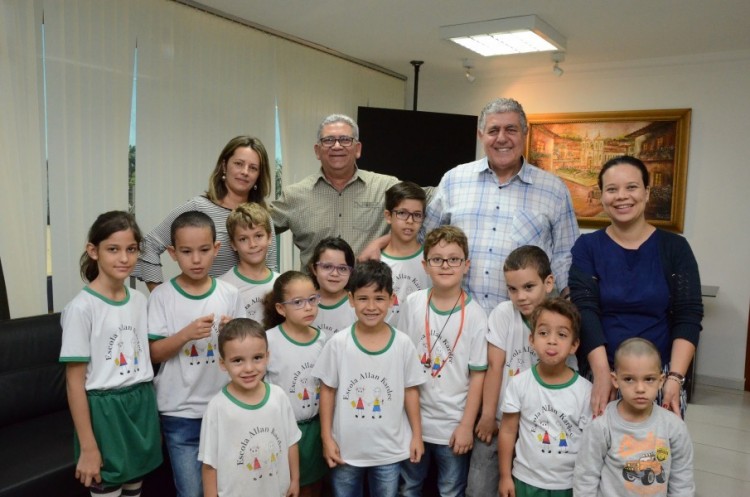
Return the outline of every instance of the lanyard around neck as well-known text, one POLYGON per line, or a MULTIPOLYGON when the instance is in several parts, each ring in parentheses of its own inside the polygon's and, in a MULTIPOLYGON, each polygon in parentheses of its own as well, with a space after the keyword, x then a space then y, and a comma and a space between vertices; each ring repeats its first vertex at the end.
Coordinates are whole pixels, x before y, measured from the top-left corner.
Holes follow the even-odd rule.
MULTIPOLYGON (((437 377, 451 357, 457 345, 462 333, 465 315, 465 293, 461 289, 460 300, 460 308, 461 316, 460 323, 457 335, 453 345, 447 356, 442 363, 437 369, 433 369, 431 373, 432 377, 437 377)), ((429 323, 430 305, 432 294, 431 289, 427 300, 425 316, 425 337, 427 352, 427 357, 424 366, 428 368, 432 367, 432 353, 433 347, 431 344, 431 336, 429 323)), ((455 309, 455 303, 445 323, 435 340, 439 340, 442 333, 455 309)))

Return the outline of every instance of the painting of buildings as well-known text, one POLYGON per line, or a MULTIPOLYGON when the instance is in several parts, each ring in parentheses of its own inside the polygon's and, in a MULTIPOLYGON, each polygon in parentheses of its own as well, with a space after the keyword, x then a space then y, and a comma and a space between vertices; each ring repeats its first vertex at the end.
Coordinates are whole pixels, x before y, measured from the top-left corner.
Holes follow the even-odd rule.
MULTIPOLYGON (((682 221, 681 212, 676 213, 674 208, 684 205, 684 180, 686 170, 679 167, 678 156, 684 155, 686 160, 687 139, 681 136, 683 121, 673 119, 664 120, 648 119, 624 120, 606 120, 555 119, 548 115, 541 119, 529 116, 530 126, 527 145, 527 155, 529 162, 560 177, 570 190, 577 218, 585 225, 599 225, 607 223, 600 202, 601 192, 597 184, 599 170, 604 163, 617 156, 630 155, 641 159, 649 170, 651 190, 646 212, 647 219, 658 225, 681 230, 682 221), (674 195, 677 188, 683 197, 676 205, 674 195)), ((689 124, 689 109, 687 116, 689 124)))

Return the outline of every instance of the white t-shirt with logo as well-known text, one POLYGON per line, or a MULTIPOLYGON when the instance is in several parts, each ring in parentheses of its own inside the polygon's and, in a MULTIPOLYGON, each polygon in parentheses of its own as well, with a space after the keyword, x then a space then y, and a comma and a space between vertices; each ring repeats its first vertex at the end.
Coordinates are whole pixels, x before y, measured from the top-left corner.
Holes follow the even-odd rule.
POLYGON ((318 313, 311 326, 317 328, 326 334, 329 338, 339 330, 348 329, 357 319, 356 315, 353 308, 349 302, 348 296, 344 296, 338 303, 331 305, 318 304, 318 313))
POLYGON ((269 276, 262 280, 254 280, 246 277, 240 273, 237 266, 235 266, 218 278, 231 284, 239 289, 240 295, 245 306, 246 317, 254 320, 262 325, 264 317, 263 299, 268 292, 272 291, 275 280, 279 277, 279 273, 274 272, 269 270, 269 276))
POLYGON ((219 368, 218 331, 222 316, 245 317, 244 305, 236 288, 225 281, 212 279, 212 287, 205 294, 198 296, 189 295, 177 285, 176 278, 157 286, 150 295, 148 309, 149 340, 158 340, 174 335, 196 319, 214 313, 214 320, 210 337, 187 342, 175 356, 162 363, 154 382, 156 389, 158 410, 164 415, 193 419, 201 418, 209 401, 229 380, 228 375, 219 368))
POLYGON ((138 291, 125 288, 126 296, 122 301, 113 301, 96 292, 87 286, 68 303, 62 312, 61 321, 63 330, 60 362, 87 362, 85 386, 86 390, 106 390, 120 388, 153 380, 153 372, 149 353, 147 333, 147 304, 146 297, 138 291))
POLYGON ((512 472, 513 476, 528 484, 541 489, 552 490, 572 489, 573 485, 573 469, 583 430, 592 419, 590 400, 592 386, 590 382, 576 373, 566 384, 553 385, 545 384, 537 374, 535 366, 514 376, 509 383, 502 402, 502 411, 506 413, 520 412, 519 427, 512 472))
POLYGON ((463 326, 461 328, 461 308, 460 304, 451 311, 439 311, 430 302, 429 311, 430 346, 428 351, 425 330, 425 316, 430 290, 422 290, 410 295, 403 304, 398 326, 413 340, 422 369, 422 375, 428 380, 420 389, 423 441, 446 446, 462 418, 466 405, 471 371, 485 371, 487 367, 487 320, 483 309, 469 296, 465 294, 463 326))
POLYGON ((233 496, 246 495, 276 497, 286 497, 291 480, 288 458, 289 448, 300 440, 301 433, 296 423, 288 398, 279 387, 266 383, 266 397, 257 405, 246 404, 232 396, 225 386, 209 403, 202 423, 198 460, 217 469, 218 496, 233 496))
MULTIPOLYGON (((488 318, 488 326, 487 341, 505 352, 505 360, 496 414, 496 418, 499 422, 502 417, 501 406, 504 392, 510 378, 530 368, 538 362, 538 356, 529 341, 531 331, 521 313, 513 305, 511 301, 504 301, 492 310, 488 318)), ((566 362, 571 368, 577 370, 577 361, 575 355, 571 355, 566 362)))
POLYGON ((385 251, 381 252, 381 260, 389 265, 392 272, 394 300, 390 310, 390 313, 386 321, 394 326, 397 325, 402 306, 408 296, 417 291, 426 289, 431 285, 431 281, 422 264, 423 256, 423 250, 421 246, 418 251, 410 256, 402 257, 391 256, 385 251))
POLYGON ((320 393, 319 380, 311 375, 314 366, 321 354, 326 341, 326 334, 318 330, 314 339, 306 343, 297 342, 287 335, 282 324, 266 331, 270 356, 266 374, 266 381, 279 386, 288 396, 297 421, 304 421, 315 417, 319 411, 319 397, 320 393))
POLYGON ((382 350, 375 352, 366 351, 356 339, 353 325, 347 330, 342 330, 330 338, 315 366, 312 374, 328 386, 336 389, 332 434, 338 445, 342 459, 352 466, 367 467, 391 464, 407 459, 412 434, 404 406, 405 389, 422 384, 426 379, 421 369, 413 344, 407 335, 391 327, 391 340, 382 350))

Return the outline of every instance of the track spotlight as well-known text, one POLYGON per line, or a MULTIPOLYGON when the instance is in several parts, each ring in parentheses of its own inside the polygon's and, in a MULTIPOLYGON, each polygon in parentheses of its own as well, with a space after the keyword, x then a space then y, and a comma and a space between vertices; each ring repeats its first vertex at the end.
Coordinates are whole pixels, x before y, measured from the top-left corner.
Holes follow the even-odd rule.
POLYGON ((564 70, 558 65, 565 60, 565 52, 554 52, 551 57, 554 64, 552 70, 556 76, 560 77, 564 74, 564 70))
POLYGON ((473 83, 476 79, 476 78, 471 72, 472 68, 474 67, 469 59, 463 59, 463 67, 465 70, 465 76, 466 80, 470 83, 473 83))

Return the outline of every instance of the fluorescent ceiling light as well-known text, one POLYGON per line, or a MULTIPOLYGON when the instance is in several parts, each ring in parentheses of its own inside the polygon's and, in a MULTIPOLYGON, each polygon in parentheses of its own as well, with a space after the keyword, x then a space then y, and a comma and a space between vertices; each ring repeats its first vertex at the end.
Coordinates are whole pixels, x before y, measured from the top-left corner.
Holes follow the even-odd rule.
POLYGON ((566 39, 549 25, 534 15, 523 16, 447 26, 440 27, 440 35, 442 39, 448 39, 483 56, 491 56, 550 51, 564 51, 566 47, 566 39))

